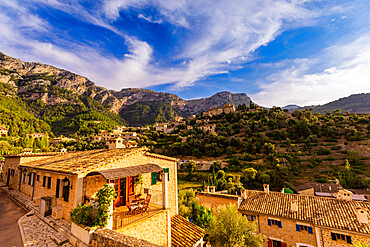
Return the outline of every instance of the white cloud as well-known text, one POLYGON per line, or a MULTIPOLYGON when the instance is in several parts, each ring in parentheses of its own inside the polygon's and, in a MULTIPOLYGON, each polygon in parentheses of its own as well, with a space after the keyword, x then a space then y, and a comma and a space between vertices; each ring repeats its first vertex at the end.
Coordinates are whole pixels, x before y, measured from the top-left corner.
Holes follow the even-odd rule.
POLYGON ((163 0, 105 0, 94 10, 86 10, 75 1, 64 2, 56 0, 30 0, 25 2, 21 1, 0 0, 8 6, 6 10, 0 13, 0 43, 2 51, 14 56, 32 61, 38 61, 54 65, 88 77, 99 85, 118 90, 125 87, 147 87, 161 84, 174 83, 173 89, 180 89, 184 87, 193 85, 196 81, 211 75, 226 73, 239 68, 242 64, 251 59, 254 50, 269 43, 281 32, 292 27, 312 24, 313 20, 322 13, 307 10, 303 7, 304 1, 280 0, 247 1, 243 0, 227 1, 222 0, 214 1, 190 0, 171 1, 163 0), (32 33, 53 33, 53 29, 43 20, 31 13, 30 9, 41 4, 49 5, 66 12, 82 20, 108 29, 124 37, 129 50, 121 59, 102 54, 98 47, 94 47, 75 44, 63 47, 40 41, 32 33), (154 56, 155 52, 150 44, 125 32, 114 25, 121 12, 131 8, 139 10, 149 6, 158 10, 159 16, 155 18, 140 12, 139 17, 152 22, 168 22, 182 30, 186 30, 187 35, 174 58, 184 62, 179 65, 167 68, 160 67, 154 56))
POLYGON ((365 36, 346 44, 339 44, 328 48, 322 56, 314 59, 304 59, 286 62, 293 63, 289 68, 283 70, 279 70, 267 78, 268 83, 260 83, 260 87, 262 91, 251 96, 254 101, 259 104, 270 107, 274 105, 283 106, 290 104, 307 105, 311 105, 324 104, 342 97, 359 93, 370 92, 370 36, 365 36), (309 69, 317 66, 321 66, 320 71, 313 73, 309 73, 309 69), (331 61, 329 66, 327 61, 331 61))

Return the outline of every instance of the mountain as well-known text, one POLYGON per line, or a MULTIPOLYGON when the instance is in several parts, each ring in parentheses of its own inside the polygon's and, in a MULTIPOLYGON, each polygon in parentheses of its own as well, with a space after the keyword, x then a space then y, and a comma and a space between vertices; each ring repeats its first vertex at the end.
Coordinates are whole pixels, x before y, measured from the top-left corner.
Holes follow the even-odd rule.
POLYGON ((337 109, 340 109, 342 113, 343 112, 348 111, 354 113, 370 113, 370 93, 361 93, 363 94, 358 94, 352 95, 348 97, 341 98, 335 101, 322 105, 320 105, 313 107, 314 112, 321 112, 319 113, 331 112, 337 109))
POLYGON ((293 110, 301 108, 300 106, 294 104, 288 105, 287 105, 281 108, 284 109, 288 109, 289 111, 293 111, 293 110))
MULTIPOLYGON (((127 88, 120 91, 110 90, 96 85, 87 78, 59 68, 39 63, 25 62, 0 53, 0 89, 1 97, 16 98, 23 103, 23 108, 34 116, 50 125, 52 131, 59 134, 84 133, 89 132, 89 128, 95 130, 116 124, 122 124, 126 122, 131 126, 137 126, 167 121, 176 116, 187 116, 200 113, 213 107, 217 107, 229 103, 237 105, 242 104, 250 105, 251 99, 245 94, 234 94, 227 92, 220 92, 208 98, 189 100, 184 100, 173 94, 157 92, 145 89, 127 88)), ((9 125, 9 122, 0 122, 0 124, 9 125)))

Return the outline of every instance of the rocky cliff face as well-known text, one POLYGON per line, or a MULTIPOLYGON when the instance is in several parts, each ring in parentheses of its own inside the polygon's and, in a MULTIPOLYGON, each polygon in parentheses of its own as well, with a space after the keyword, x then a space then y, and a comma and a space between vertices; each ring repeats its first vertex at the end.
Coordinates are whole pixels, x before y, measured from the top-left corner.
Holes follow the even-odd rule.
POLYGON ((227 92, 221 92, 216 94, 211 97, 191 100, 184 100, 173 94, 156 92, 151 90, 131 88, 123 89, 120 91, 108 90, 105 88, 97 86, 87 78, 68 71, 56 68, 52 66, 39 63, 25 62, 15 58, 10 57, 0 52, 0 82, 6 84, 10 87, 12 92, 34 100, 38 99, 46 104, 53 105, 61 103, 74 103, 73 97, 67 97, 67 94, 82 95, 88 96, 109 107, 110 111, 116 113, 133 110, 130 108, 140 103, 150 104, 160 102, 170 106, 177 114, 185 117, 189 115, 201 113, 213 107, 217 107, 229 103, 236 105, 243 104, 249 106, 251 99, 245 94, 234 94, 227 92))

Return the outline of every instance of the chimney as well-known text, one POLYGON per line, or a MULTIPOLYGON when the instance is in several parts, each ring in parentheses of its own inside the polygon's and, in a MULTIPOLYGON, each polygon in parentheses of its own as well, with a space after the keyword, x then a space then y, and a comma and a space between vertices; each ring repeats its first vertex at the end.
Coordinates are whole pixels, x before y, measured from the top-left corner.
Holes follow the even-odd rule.
POLYGON ((213 193, 216 193, 216 189, 215 186, 210 186, 211 191, 209 192, 213 193))
POLYGON ((263 184, 264 191, 265 193, 269 193, 269 184, 263 184))
POLYGON ((298 212, 298 202, 296 201, 292 201, 291 204, 291 209, 290 207, 291 211, 292 212, 298 212))
POLYGON ((210 186, 205 186, 205 192, 208 193, 210 192, 209 187, 210 186))
POLYGON ((346 190, 341 190, 339 191, 340 199, 341 199, 349 201, 352 201, 352 194, 354 194, 350 191, 346 190))
POLYGON ((246 192, 248 192, 244 189, 242 189, 241 192, 241 197, 244 199, 246 199, 246 192))
POLYGON ((359 222, 359 223, 364 224, 369 224, 368 215, 367 211, 365 209, 361 208, 357 208, 356 211, 357 218, 359 222))

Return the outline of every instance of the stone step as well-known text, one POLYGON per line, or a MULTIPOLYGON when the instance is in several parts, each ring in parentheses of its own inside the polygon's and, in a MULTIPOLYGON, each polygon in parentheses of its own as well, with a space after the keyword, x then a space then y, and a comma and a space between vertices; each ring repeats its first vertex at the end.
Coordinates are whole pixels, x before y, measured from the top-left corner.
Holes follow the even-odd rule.
POLYGON ((54 235, 49 238, 59 246, 64 246, 62 245, 68 243, 68 239, 63 235, 59 233, 58 233, 54 235))

